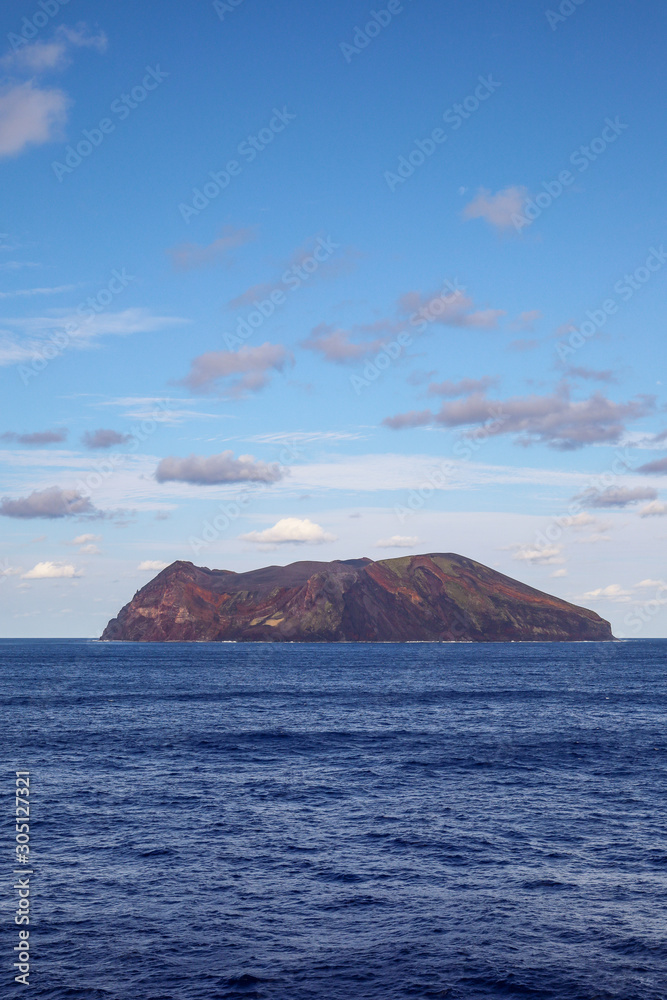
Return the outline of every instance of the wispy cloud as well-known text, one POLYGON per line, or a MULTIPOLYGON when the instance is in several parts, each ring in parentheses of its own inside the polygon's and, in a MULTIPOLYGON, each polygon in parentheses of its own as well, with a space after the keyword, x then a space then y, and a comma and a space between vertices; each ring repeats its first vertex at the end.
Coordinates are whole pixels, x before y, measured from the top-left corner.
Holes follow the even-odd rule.
POLYGON ((170 397, 149 397, 121 397, 97 401, 91 405, 98 407, 115 407, 126 410, 122 415, 126 418, 136 420, 150 419, 171 426, 175 426, 190 420, 211 420, 230 419, 233 415, 222 413, 211 413, 189 408, 200 404, 201 400, 188 398, 170 397))
POLYGON ((505 313, 502 309, 478 309, 472 298, 461 288, 444 295, 437 292, 426 294, 419 291, 411 291, 401 296, 397 303, 397 318, 403 318, 401 329, 413 328, 421 320, 425 320, 430 324, 465 328, 486 329, 494 329, 505 313))
POLYGON ((301 342, 300 346, 320 354, 326 361, 341 364, 360 361, 378 352, 389 338, 384 337, 361 343, 353 341, 351 332, 322 323, 313 329, 308 337, 301 342))
POLYGON ((58 28, 52 40, 48 42, 37 41, 21 47, 0 59, 0 67, 15 78, 18 74, 31 77, 22 83, 12 79, 0 88, 0 157, 17 156, 30 146, 41 145, 64 138, 64 132, 70 100, 62 89, 42 87, 34 78, 41 74, 63 69, 70 63, 70 53, 73 48, 91 47, 103 52, 107 39, 103 34, 91 35, 83 22, 72 29, 63 25, 58 28))
POLYGON ((562 554, 562 546, 556 545, 542 547, 528 544, 516 543, 510 547, 513 551, 513 559, 539 565, 550 565, 562 563, 565 561, 562 554))
POLYGON ((85 432, 82 438, 82 442, 86 448, 93 450, 100 449, 107 449, 113 446, 118 445, 125 444, 132 440, 132 436, 128 434, 123 434, 111 429, 100 428, 92 432, 85 432))
MULTIPOLYGON (((19 270, 25 268, 38 268, 42 266, 41 263, 29 261, 19 261, 11 260, 11 261, 0 262, 0 271, 10 271, 19 270)), ((3 247, 0 247, 0 250, 7 249, 3 247)))
POLYGON ((178 383, 198 392, 211 393, 217 392, 223 395, 234 397, 244 396, 249 392, 257 392, 269 383, 271 373, 282 372, 293 360, 292 355, 282 346, 267 342, 257 347, 242 346, 238 351, 216 351, 208 352, 193 359, 190 373, 178 383))
POLYGON ((232 251, 256 239, 256 230, 252 228, 242 228, 236 229, 231 226, 225 226, 221 232, 219 237, 208 245, 204 245, 187 242, 178 245, 168 250, 174 269, 178 271, 186 271, 196 269, 217 262, 232 263, 232 251))
POLYGON ((463 218, 468 219, 481 218, 493 227, 501 231, 514 227, 514 217, 521 213, 524 204, 528 196, 528 188, 521 186, 510 186, 494 194, 487 189, 481 188, 477 195, 463 210, 463 218))
POLYGON ((617 378, 611 370, 600 370, 583 367, 571 366, 563 366, 563 373, 566 378, 578 379, 604 383, 608 384, 618 382, 617 378))
POLYGON ((483 427, 486 436, 513 435, 516 443, 523 445, 542 443, 559 450, 573 450, 589 444, 617 443, 623 434, 627 421, 640 418, 652 412, 654 408, 654 398, 645 397, 625 403, 617 403, 597 393, 587 399, 579 401, 571 400, 568 386, 560 386, 554 394, 542 396, 536 395, 499 400, 489 399, 484 393, 476 392, 459 401, 444 403, 438 412, 433 413, 429 410, 409 412, 386 418, 382 423, 393 430, 432 425, 449 428, 462 427, 483 427))
POLYGON ((625 590, 618 584, 611 584, 605 587, 596 589, 583 594, 577 599, 584 601, 608 601, 616 603, 626 603, 630 601, 632 597, 632 591, 625 590))
POLYGON ((655 500, 647 504, 638 511, 640 517, 643 518, 658 516, 667 516, 667 503, 655 500))
POLYGON ((256 301, 270 297, 273 292, 293 291, 306 281, 310 285, 319 280, 335 278, 353 270, 361 253, 354 247, 341 248, 328 238, 317 236, 308 239, 286 259, 276 265, 279 275, 272 280, 254 284, 228 302, 230 310, 252 306, 256 301))
POLYGON ((637 471, 643 474, 654 474, 658 475, 667 474, 667 457, 666 457, 645 464, 639 467, 637 471))
POLYGON ((68 431, 65 427, 60 429, 20 434, 12 432, 6 432, 0 435, 0 440, 15 442, 24 445, 40 445, 63 442, 67 439, 68 431))
POLYGON ((353 441, 363 439, 366 435, 358 431, 335 431, 314 431, 276 432, 254 435, 245 440, 261 443, 281 445, 287 443, 309 444, 323 442, 353 441))
POLYGON ((448 398, 455 398, 470 395, 477 392, 484 392, 488 389, 498 384, 499 380, 497 377, 484 377, 480 379, 471 379, 467 378, 463 379, 458 382, 453 382, 448 380, 438 383, 433 382, 429 384, 428 389, 429 394, 442 396, 448 398))
POLYGON ((539 346, 540 340, 533 338, 520 338, 512 341, 508 346, 510 350, 523 353, 533 350, 539 346))
POLYGON ((51 71, 59 71, 64 69, 71 63, 71 49, 76 48, 93 48, 100 52, 106 51, 107 37, 103 32, 92 34, 84 23, 80 22, 74 29, 64 25, 58 26, 51 41, 38 41, 24 45, 0 59, 0 67, 7 72, 14 73, 39 74, 51 71))
POLYGON ((98 338, 109 335, 126 336, 137 333, 153 332, 188 323, 191 321, 180 317, 156 315, 146 308, 132 308, 114 313, 102 313, 83 319, 76 313, 55 309, 51 315, 41 315, 29 317, 5 317, 2 324, 11 330, 0 336, 0 366, 27 362, 40 355, 47 348, 51 351, 52 345, 48 335, 60 332, 67 334, 69 348, 82 349, 90 348, 98 338))
POLYGON ((101 536, 89 533, 80 535, 64 544, 68 545, 78 547, 81 554, 90 555, 102 554, 96 543, 101 540, 101 536))
POLYGON ((59 294, 75 290, 79 286, 72 284, 52 287, 40 287, 4 292, 0 292, 0 299, 20 297, 30 297, 34 296, 59 294))
POLYGON ((417 536, 403 536, 395 535, 385 539, 381 539, 376 542, 376 547, 381 548, 412 548, 417 544, 419 540, 417 536))
POLYGON ((324 360, 337 364, 357 363, 376 354, 399 334, 422 332, 427 325, 456 327, 476 329, 494 329, 505 314, 501 309, 476 309, 473 300, 459 289, 445 295, 438 293, 428 295, 418 291, 411 291, 401 296, 396 303, 394 315, 364 324, 354 324, 348 328, 339 327, 325 323, 319 323, 299 345, 320 355, 324 360))
POLYGON ((585 491, 576 498, 589 507, 601 509, 626 508, 642 501, 655 500, 658 495, 656 490, 652 488, 632 487, 625 487, 619 486, 602 490, 590 489, 585 491))
POLYGON ((23 571, 20 567, 11 567, 6 559, 0 565, 0 581, 13 576, 21 576, 23 571))
POLYGON ((519 331, 533 331, 537 323, 542 317, 542 313, 538 310, 523 311, 510 325, 510 328, 519 331))

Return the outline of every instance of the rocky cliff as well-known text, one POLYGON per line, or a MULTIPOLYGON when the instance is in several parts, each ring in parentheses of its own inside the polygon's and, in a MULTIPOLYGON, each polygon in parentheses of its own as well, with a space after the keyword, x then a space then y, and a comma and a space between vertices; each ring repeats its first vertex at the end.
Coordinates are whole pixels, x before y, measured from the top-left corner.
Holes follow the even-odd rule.
POLYGON ((613 640, 610 625, 597 614, 531 588, 474 561, 454 554, 430 554, 375 561, 364 559, 329 562, 299 562, 283 567, 273 566, 245 573, 199 568, 188 562, 176 561, 143 587, 107 626, 101 639, 128 641, 224 641, 382 642, 425 641, 548 641, 613 640))

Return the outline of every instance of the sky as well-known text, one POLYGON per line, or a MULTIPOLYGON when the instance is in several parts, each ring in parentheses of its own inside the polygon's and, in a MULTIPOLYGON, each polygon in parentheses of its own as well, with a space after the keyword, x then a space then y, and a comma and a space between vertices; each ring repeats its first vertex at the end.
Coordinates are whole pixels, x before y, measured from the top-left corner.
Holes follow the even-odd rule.
POLYGON ((665 203, 664 4, 648 0, 637 9, 620 0, 476 0, 338 1, 260 6, 258 0, 146 0, 139 4, 77 0, 5 0, 0 13, 0 383, 0 634, 9 637, 94 637, 158 571, 177 559, 236 572, 305 559, 390 558, 418 552, 457 552, 605 617, 619 638, 667 636, 667 399, 663 373, 667 268, 665 203))

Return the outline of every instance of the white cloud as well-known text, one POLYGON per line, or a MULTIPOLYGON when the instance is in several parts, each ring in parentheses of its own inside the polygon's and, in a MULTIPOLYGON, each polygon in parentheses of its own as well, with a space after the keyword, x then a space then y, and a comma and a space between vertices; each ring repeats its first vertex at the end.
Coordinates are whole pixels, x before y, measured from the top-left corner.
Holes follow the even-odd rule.
POLYGON ((63 25, 59 26, 52 40, 46 42, 40 41, 24 45, 0 59, 0 67, 11 72, 42 73, 66 68, 70 62, 68 51, 71 46, 79 48, 95 48, 101 52, 106 49, 107 37, 103 32, 97 35, 90 35, 85 23, 79 23, 75 30, 63 25))
POLYGON ((77 546, 81 546, 101 541, 101 536, 93 534, 82 534, 65 544, 77 546))
POLYGON ((561 568, 551 573, 551 578, 562 578, 568 576, 568 572, 565 568, 561 568))
MULTIPOLYGON (((18 155, 31 145, 40 145, 63 138, 70 99, 61 89, 41 87, 34 78, 18 83, 13 79, 0 87, 0 158, 18 155)), ((74 30, 61 24, 49 42, 39 41, 22 46, 0 59, 0 69, 12 74, 36 75, 65 68, 69 63, 68 53, 71 47, 93 47, 101 51, 106 47, 106 36, 102 33, 91 36, 85 24, 79 23, 74 30)))
POLYGON ((160 561, 155 561, 147 560, 141 562, 138 566, 138 571, 153 571, 158 572, 166 568, 170 564, 160 561))
POLYGON ((667 589, 667 583, 662 580, 653 580, 649 578, 643 580, 636 584, 636 588, 652 588, 667 589))
POLYGON ((519 215, 528 196, 528 190, 522 186, 511 186, 492 195, 488 189, 480 189, 476 197, 464 208, 463 215, 466 219, 482 218, 491 225, 500 230, 509 228, 514 225, 514 216, 519 215))
POLYGON ((415 546, 419 540, 417 536, 403 536, 395 535, 389 538, 376 541, 376 547, 383 548, 411 548, 415 546))
POLYGON ((565 561, 561 554, 562 552, 562 547, 557 545, 541 547, 536 545, 516 543, 509 547, 515 550, 512 558, 516 560, 528 562, 532 564, 547 565, 561 563, 565 561))
POLYGON ((22 575, 22 579, 30 580, 49 579, 69 579, 79 577, 82 575, 74 566, 69 564, 55 563, 47 561, 36 564, 34 568, 22 575))
POLYGON ((68 99, 63 91, 56 89, 42 89, 31 81, 17 85, 10 85, 0 89, 0 157, 7 157, 19 154, 29 145, 40 145, 62 138, 62 131, 67 115, 68 99))
POLYGON ((13 576, 21 575, 22 571, 20 568, 10 566, 5 559, 3 563, 0 567, 0 580, 8 577, 13 576))
POLYGON ((260 532, 255 531, 240 536, 243 540, 262 545, 297 544, 320 544, 337 541, 336 536, 327 532, 319 525, 307 519, 292 518, 280 519, 273 527, 260 532))
POLYGON ((632 591, 623 590, 619 584, 612 584, 603 588, 599 588, 583 594, 580 599, 585 601, 594 600, 607 600, 619 603, 625 603, 629 602, 632 596, 632 591))
POLYGON ((61 42, 37 42, 19 49, 3 57, 0 61, 0 66, 4 69, 10 71, 15 70, 33 73, 40 73, 50 70, 64 68, 66 63, 65 54, 65 45, 61 42))

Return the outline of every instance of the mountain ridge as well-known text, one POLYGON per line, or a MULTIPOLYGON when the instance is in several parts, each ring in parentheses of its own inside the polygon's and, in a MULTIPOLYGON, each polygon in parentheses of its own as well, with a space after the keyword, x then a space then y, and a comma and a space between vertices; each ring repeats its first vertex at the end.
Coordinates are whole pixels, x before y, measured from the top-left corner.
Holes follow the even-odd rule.
POLYGON ((556 598, 455 553, 430 553, 375 561, 366 557, 328 562, 302 561, 283 566, 269 566, 242 573, 208 569, 180 559, 164 569, 135 595, 108 624, 100 638, 104 641, 404 642, 409 641, 613 641, 610 624, 594 612, 556 598))

